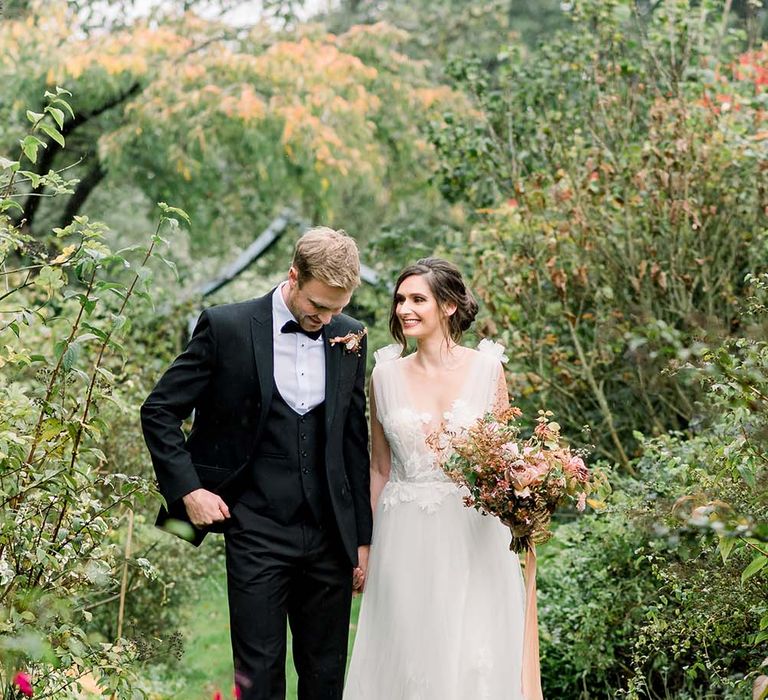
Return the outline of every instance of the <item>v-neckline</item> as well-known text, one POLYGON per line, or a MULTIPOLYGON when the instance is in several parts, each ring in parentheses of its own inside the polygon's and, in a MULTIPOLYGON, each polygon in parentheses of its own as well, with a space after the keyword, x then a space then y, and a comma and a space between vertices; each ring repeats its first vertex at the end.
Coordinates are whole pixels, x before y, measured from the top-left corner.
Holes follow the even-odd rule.
POLYGON ((467 390, 471 383, 477 358, 473 356, 470 360, 468 369, 458 394, 438 416, 439 421, 435 424, 435 416, 432 412, 419 410, 413 401, 413 396, 405 375, 405 371, 403 367, 403 357, 399 362, 398 372, 401 385, 406 406, 412 413, 421 419, 426 416, 430 419, 426 425, 422 419, 422 424, 430 428, 429 433, 420 427, 425 436, 428 437, 438 431, 445 422, 445 415, 453 413, 457 404, 464 399, 467 390))

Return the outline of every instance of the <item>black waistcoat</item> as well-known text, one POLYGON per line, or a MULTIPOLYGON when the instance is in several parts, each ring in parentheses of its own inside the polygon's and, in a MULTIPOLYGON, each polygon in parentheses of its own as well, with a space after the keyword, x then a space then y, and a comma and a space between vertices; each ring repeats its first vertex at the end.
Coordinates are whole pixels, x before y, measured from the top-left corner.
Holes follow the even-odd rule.
POLYGON ((297 414, 284 400, 275 386, 270 409, 262 436, 254 454, 252 474, 252 488, 244 493, 241 500, 262 514, 282 524, 294 524, 310 518, 321 525, 330 511, 324 460, 324 402, 304 415, 297 414))

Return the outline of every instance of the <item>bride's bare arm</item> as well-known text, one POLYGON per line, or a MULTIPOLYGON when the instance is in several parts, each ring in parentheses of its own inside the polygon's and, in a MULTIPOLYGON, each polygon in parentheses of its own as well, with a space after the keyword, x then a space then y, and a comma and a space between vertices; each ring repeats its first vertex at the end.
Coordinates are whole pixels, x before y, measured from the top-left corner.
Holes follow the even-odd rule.
POLYGON ((373 385, 369 390, 370 402, 371 446, 371 465, 370 470, 371 474, 370 483, 372 509, 375 515, 377 502, 381 492, 389 479, 391 466, 391 452, 382 426, 377 415, 373 385))

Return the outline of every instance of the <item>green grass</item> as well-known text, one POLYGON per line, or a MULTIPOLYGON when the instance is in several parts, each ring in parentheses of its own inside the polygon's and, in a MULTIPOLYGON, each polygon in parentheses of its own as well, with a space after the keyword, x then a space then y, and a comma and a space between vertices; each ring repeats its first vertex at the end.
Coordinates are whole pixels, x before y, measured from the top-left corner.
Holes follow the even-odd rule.
MULTIPOLYGON (((220 691, 225 700, 230 700, 233 681, 233 672, 229 631, 225 574, 221 572, 201 581, 200 597, 188 615, 183 629, 185 652, 177 667, 180 672, 179 690, 167 700, 212 700, 216 690, 220 691)), ((289 632, 288 653, 286 667, 287 690, 286 695, 287 700, 296 700, 297 676, 293 666, 289 632)), ((349 649, 351 653, 361 598, 357 596, 353 600, 350 630, 349 649)))

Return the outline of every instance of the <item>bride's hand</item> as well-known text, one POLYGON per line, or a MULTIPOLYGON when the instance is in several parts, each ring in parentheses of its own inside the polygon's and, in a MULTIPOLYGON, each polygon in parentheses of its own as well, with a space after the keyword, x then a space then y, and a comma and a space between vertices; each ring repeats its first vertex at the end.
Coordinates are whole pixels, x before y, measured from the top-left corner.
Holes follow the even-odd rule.
POLYGON ((359 592, 363 592, 368 567, 369 545, 358 547, 358 566, 353 571, 353 590, 359 592))
POLYGON ((355 567, 353 570, 352 578, 353 576, 353 593, 362 593, 364 588, 365 579, 365 575, 359 567, 355 567))

